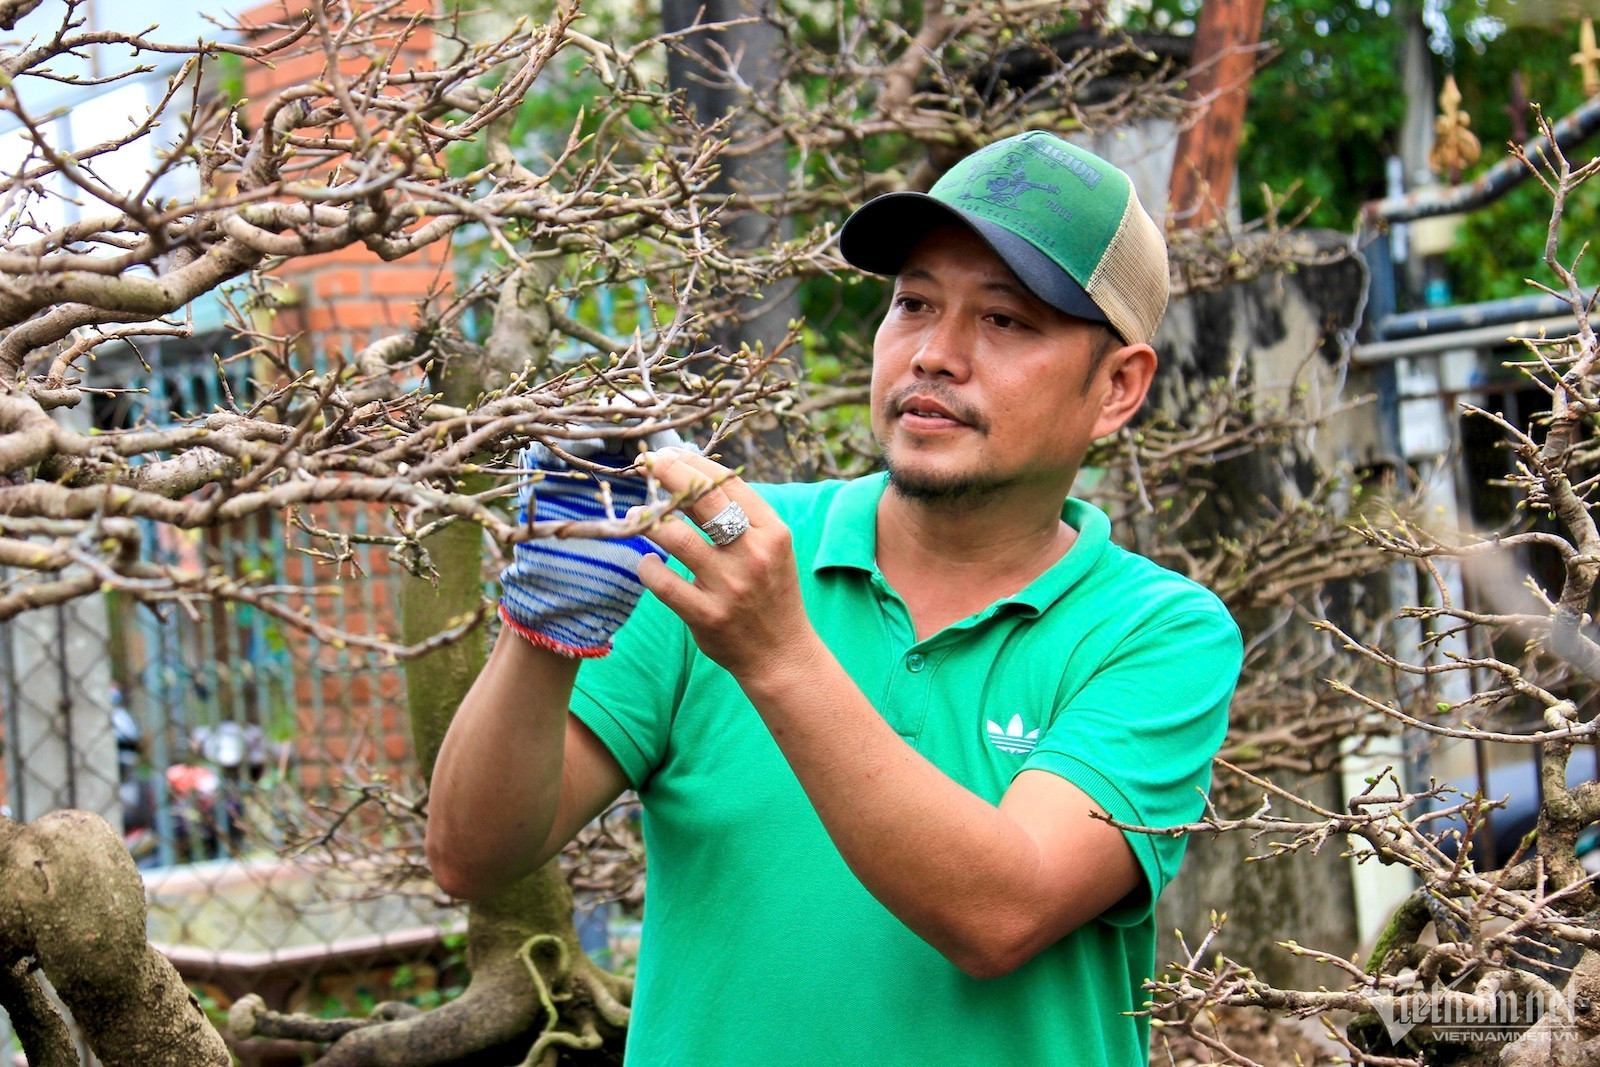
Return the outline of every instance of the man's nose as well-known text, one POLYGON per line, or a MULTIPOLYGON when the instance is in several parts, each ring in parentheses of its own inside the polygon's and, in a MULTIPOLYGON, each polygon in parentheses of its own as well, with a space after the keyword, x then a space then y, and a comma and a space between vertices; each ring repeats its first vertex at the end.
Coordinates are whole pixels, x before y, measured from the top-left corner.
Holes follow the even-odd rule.
POLYGON ((945 316, 924 335, 923 342, 912 359, 913 371, 930 376, 941 376, 963 381, 970 372, 972 346, 974 339, 971 330, 954 316, 945 316))

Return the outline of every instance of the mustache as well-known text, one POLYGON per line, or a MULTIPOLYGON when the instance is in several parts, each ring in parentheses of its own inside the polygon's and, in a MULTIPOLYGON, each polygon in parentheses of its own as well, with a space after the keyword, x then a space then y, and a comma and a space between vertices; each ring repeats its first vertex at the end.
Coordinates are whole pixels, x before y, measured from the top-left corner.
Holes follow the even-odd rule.
POLYGON ((905 402, 914 396, 923 396, 935 400, 961 422, 984 433, 989 429, 987 420, 978 412, 958 399, 950 389, 942 383, 933 382, 908 385, 891 392, 884 401, 885 415, 890 418, 900 413, 905 402))

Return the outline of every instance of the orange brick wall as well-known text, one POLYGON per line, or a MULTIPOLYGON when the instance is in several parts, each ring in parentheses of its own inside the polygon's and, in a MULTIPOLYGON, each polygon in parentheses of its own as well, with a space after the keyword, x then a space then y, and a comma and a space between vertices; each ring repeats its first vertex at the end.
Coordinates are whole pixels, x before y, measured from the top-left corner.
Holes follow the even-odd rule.
MULTIPOLYGON (((387 264, 361 244, 328 254, 297 259, 275 273, 294 290, 298 302, 278 315, 277 329, 303 333, 324 352, 355 351, 377 338, 414 324, 418 303, 451 287, 447 247, 436 243, 403 260, 387 264)), ((274 60, 271 66, 247 60, 243 80, 249 121, 254 124, 277 91, 319 80, 326 71, 326 59, 317 41, 307 41, 304 53, 274 60)), ((426 69, 432 66, 433 37, 430 26, 419 24, 399 47, 391 69, 400 70, 426 69)), ((280 32, 265 27, 270 23, 297 22, 304 5, 296 0, 280 0, 250 10, 241 20, 247 25, 262 26, 259 39, 270 39, 280 32)), ((387 23, 397 37, 412 12, 432 10, 431 0, 407 0, 390 13, 387 23)), ((341 65, 346 74, 363 70, 369 60, 364 57, 341 65)), ((375 44, 386 52, 395 40, 379 37, 375 44)))
MULTIPOLYGON (((358 767, 391 773, 407 771, 413 765, 409 721, 404 709, 404 688, 401 668, 376 666, 358 669, 320 669, 339 657, 337 651, 296 637, 290 645, 295 663, 293 705, 295 710, 297 757, 302 785, 316 789, 339 782, 358 767)), ((381 634, 397 639, 400 627, 397 602, 400 573, 381 546, 364 554, 361 576, 347 566, 336 568, 297 554, 287 560, 288 581, 338 590, 308 602, 317 619, 353 633, 381 634)), ((318 509, 317 522, 325 528, 354 529, 360 505, 318 509)))

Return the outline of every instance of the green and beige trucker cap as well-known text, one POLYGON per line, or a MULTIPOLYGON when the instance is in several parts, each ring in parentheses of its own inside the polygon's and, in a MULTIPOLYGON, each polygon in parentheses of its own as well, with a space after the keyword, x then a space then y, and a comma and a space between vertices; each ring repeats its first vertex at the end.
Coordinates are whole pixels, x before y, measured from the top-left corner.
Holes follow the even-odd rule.
POLYGON ((959 220, 973 229, 1040 300, 1068 314, 1109 325, 1127 343, 1149 343, 1164 313, 1169 293, 1167 250, 1163 234, 1140 203, 1127 174, 1099 157, 1047 132, 1033 131, 998 141, 961 160, 927 192, 894 192, 874 198, 851 215, 840 232, 840 252, 850 264, 874 274, 895 275, 917 242, 936 226, 959 220))

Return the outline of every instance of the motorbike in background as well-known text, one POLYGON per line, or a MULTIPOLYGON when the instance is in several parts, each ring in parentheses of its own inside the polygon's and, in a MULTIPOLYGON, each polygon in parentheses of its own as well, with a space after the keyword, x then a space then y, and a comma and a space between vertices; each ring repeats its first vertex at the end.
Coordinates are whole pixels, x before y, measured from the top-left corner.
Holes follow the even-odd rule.
MULTIPOLYGON (((270 742, 258 725, 225 721, 191 729, 187 739, 187 758, 164 768, 166 811, 174 861, 180 863, 237 856, 246 844, 246 809, 249 793, 269 768, 287 763, 289 745, 270 742)), ((118 752, 120 797, 122 805, 125 843, 141 868, 161 864, 159 804, 161 800, 154 771, 147 757, 142 730, 120 700, 114 699, 112 716, 118 752)))

